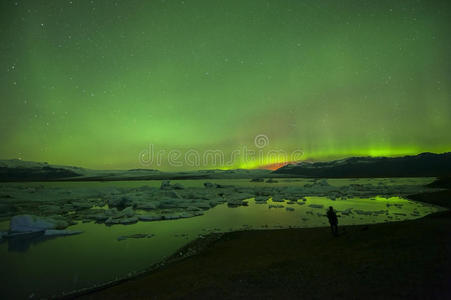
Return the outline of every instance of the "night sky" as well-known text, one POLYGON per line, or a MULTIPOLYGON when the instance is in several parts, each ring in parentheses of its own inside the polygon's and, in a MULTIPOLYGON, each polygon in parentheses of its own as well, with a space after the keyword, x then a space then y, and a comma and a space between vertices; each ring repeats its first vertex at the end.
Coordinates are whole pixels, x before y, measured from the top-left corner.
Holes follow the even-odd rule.
MULTIPOLYGON (((281 149, 288 153, 301 149, 305 160, 326 160, 355 155, 390 156, 451 150, 451 1, 277 0, 130 1, 83 1, 19 0, 1 2, 0 51, 0 158, 12 158, 105 169, 134 168, 143 167, 138 159, 141 152, 152 144, 156 151, 178 149, 182 154, 191 149, 202 152, 211 149, 222 150, 228 154, 244 145, 255 149, 254 137, 263 133, 270 141, 264 150, 281 149)), ((291 159, 266 157, 264 162, 236 160, 230 167, 251 167, 291 159)), ((157 169, 167 170, 196 168, 172 166, 163 162, 157 169)), ((218 167, 207 163, 199 168, 218 167)))

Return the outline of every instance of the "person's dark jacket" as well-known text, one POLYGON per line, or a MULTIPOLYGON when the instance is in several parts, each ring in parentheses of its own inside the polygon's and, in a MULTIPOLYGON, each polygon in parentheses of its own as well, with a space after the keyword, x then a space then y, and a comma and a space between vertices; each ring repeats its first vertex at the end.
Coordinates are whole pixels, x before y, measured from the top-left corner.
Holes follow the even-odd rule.
POLYGON ((327 215, 330 224, 338 224, 338 221, 336 213, 332 210, 328 210, 327 215))

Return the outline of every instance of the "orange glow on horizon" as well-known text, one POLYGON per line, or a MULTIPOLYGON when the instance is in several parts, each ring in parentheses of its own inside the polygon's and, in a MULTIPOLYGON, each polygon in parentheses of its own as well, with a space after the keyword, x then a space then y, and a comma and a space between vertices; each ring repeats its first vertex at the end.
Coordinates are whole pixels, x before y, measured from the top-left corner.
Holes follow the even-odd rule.
POLYGON ((276 170, 288 164, 292 164, 297 162, 293 161, 289 161, 287 162, 283 162, 275 163, 259 166, 258 169, 275 170, 276 170))

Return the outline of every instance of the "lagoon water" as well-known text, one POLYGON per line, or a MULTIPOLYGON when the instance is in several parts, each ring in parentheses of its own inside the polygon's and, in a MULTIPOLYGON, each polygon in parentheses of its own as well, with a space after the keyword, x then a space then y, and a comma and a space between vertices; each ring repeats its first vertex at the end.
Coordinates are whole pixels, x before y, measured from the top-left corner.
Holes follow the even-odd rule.
MULTIPOLYGON (((380 197, 343 199, 334 200, 324 197, 306 197, 305 204, 282 202, 273 203, 270 199, 266 204, 257 204, 250 198, 248 206, 232 207, 222 204, 208 210, 203 215, 191 218, 136 223, 131 225, 120 225, 108 226, 101 224, 80 222, 67 228, 71 230, 83 230, 82 234, 78 235, 45 239, 39 237, 32 239, 11 239, 0 244, 0 264, 2 268, 0 298, 5 299, 13 298, 46 297, 57 295, 123 277, 129 273, 145 269, 171 255, 190 241, 210 232, 223 232, 252 229, 295 228, 329 226, 325 215, 327 207, 331 205, 340 212, 352 209, 350 214, 339 214, 339 225, 366 224, 396 221, 418 218, 437 211, 442 208, 397 197, 385 198, 380 197), (148 238, 118 240, 118 237, 133 234, 154 234, 148 238), (273 205, 284 205, 280 208, 269 208, 273 205)), ((134 186, 150 185, 159 187, 160 181, 144 182, 73 183, 45 183, 52 186, 79 186, 84 188, 95 185, 134 186)), ((391 184, 423 184, 431 179, 396 179, 391 184)), ((284 180, 276 184, 277 186, 304 185, 308 180, 284 180)), ((244 180, 226 180, 228 184, 244 186, 257 184, 244 180)), ((185 186, 201 186, 204 181, 198 180, 182 181, 185 186)), ((349 184, 348 180, 329 180, 330 184, 335 185, 349 184)), ((8 229, 9 221, 2 221, 0 225, 0 230, 8 229)), ((366 179, 358 179, 359 184, 366 179)))

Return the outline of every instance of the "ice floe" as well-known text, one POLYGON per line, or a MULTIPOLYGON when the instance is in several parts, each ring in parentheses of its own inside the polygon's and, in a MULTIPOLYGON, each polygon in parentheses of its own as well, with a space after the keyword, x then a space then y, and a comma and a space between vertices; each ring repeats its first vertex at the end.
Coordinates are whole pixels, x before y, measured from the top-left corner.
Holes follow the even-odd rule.
POLYGON ((81 234, 84 231, 74 230, 64 230, 50 229, 46 229, 44 233, 45 236, 64 236, 81 234))
POLYGON ((128 235, 120 236, 116 239, 119 241, 122 241, 128 239, 138 239, 147 238, 151 238, 156 235, 152 234, 131 234, 133 235, 128 235))

